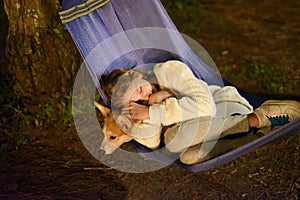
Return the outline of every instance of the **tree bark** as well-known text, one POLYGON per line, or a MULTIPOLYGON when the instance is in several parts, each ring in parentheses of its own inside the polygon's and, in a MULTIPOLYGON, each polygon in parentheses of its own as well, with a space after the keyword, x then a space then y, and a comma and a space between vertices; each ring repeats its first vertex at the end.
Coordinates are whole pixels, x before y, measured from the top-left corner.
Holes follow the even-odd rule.
POLYGON ((59 0, 4 0, 4 5, 9 21, 9 27, 6 48, 6 52, 9 63, 9 70, 14 80, 14 92, 17 98, 22 101, 31 112, 38 115, 42 110, 43 105, 50 104, 57 109, 57 104, 64 104, 59 101, 70 91, 78 68, 80 64, 81 58, 74 44, 65 27, 60 21, 58 13, 60 8, 59 0))

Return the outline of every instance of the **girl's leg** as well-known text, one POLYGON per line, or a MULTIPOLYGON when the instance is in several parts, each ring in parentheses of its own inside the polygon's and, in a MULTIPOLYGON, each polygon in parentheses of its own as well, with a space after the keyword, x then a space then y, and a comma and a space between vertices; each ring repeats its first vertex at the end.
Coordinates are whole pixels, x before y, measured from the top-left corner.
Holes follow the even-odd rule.
POLYGON ((215 142, 216 141, 211 141, 196 145, 187 149, 187 150, 180 155, 180 161, 185 164, 193 164, 205 161, 214 158, 230 151, 241 146, 250 142, 256 139, 258 139, 258 135, 247 134, 249 135, 242 136, 237 138, 229 139, 221 139, 215 142), (213 145, 213 148, 209 148, 212 146, 213 145))
POLYGON ((169 151, 174 152, 181 152, 194 145, 209 141, 213 141, 223 137, 227 135, 235 134, 249 131, 249 124, 246 115, 235 115, 237 116, 232 116, 225 118, 206 118, 208 117, 198 118, 179 123, 167 129, 164 133, 164 142, 169 151))

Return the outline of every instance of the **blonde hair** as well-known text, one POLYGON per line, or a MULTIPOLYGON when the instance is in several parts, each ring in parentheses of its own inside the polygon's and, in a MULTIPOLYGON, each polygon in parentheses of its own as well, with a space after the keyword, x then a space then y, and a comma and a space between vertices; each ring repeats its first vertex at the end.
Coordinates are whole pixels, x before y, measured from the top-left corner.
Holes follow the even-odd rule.
POLYGON ((112 106, 117 109, 121 108, 124 106, 122 102, 123 102, 125 92, 127 91, 132 84, 132 81, 138 77, 144 76, 142 72, 137 70, 130 70, 128 71, 120 77, 114 88, 112 95, 111 102, 111 106, 112 106))
POLYGON ((131 84, 134 79, 140 76, 144 76, 144 74, 140 71, 133 69, 129 70, 120 68, 121 69, 116 69, 107 75, 103 75, 101 76, 99 82, 100 80, 101 89, 102 89, 104 93, 111 102, 111 107, 114 107, 115 109, 119 109, 123 107, 122 102, 124 93, 127 91, 131 84))

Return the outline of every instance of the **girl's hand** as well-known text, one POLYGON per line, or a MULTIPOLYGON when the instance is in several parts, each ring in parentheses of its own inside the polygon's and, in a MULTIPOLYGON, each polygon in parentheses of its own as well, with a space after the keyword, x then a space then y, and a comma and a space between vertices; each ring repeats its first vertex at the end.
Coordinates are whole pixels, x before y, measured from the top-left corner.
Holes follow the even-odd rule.
POLYGON ((122 110, 122 114, 128 115, 128 114, 130 115, 132 119, 141 120, 145 120, 150 119, 149 112, 149 107, 147 105, 143 105, 135 103, 136 102, 132 102, 130 103, 129 103, 128 107, 124 107, 122 110))
POLYGON ((151 95, 148 101, 149 106, 150 105, 158 103, 160 103, 169 97, 174 96, 171 92, 163 90, 161 91, 159 91, 151 95))

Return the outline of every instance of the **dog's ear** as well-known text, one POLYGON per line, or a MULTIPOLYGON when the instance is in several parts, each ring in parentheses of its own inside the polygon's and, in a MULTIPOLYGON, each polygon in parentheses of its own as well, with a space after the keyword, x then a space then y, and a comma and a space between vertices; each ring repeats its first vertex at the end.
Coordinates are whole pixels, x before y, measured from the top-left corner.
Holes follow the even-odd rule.
POLYGON ((108 108, 102 105, 95 101, 94 100, 94 105, 97 107, 104 117, 108 117, 111 112, 112 111, 108 108))

